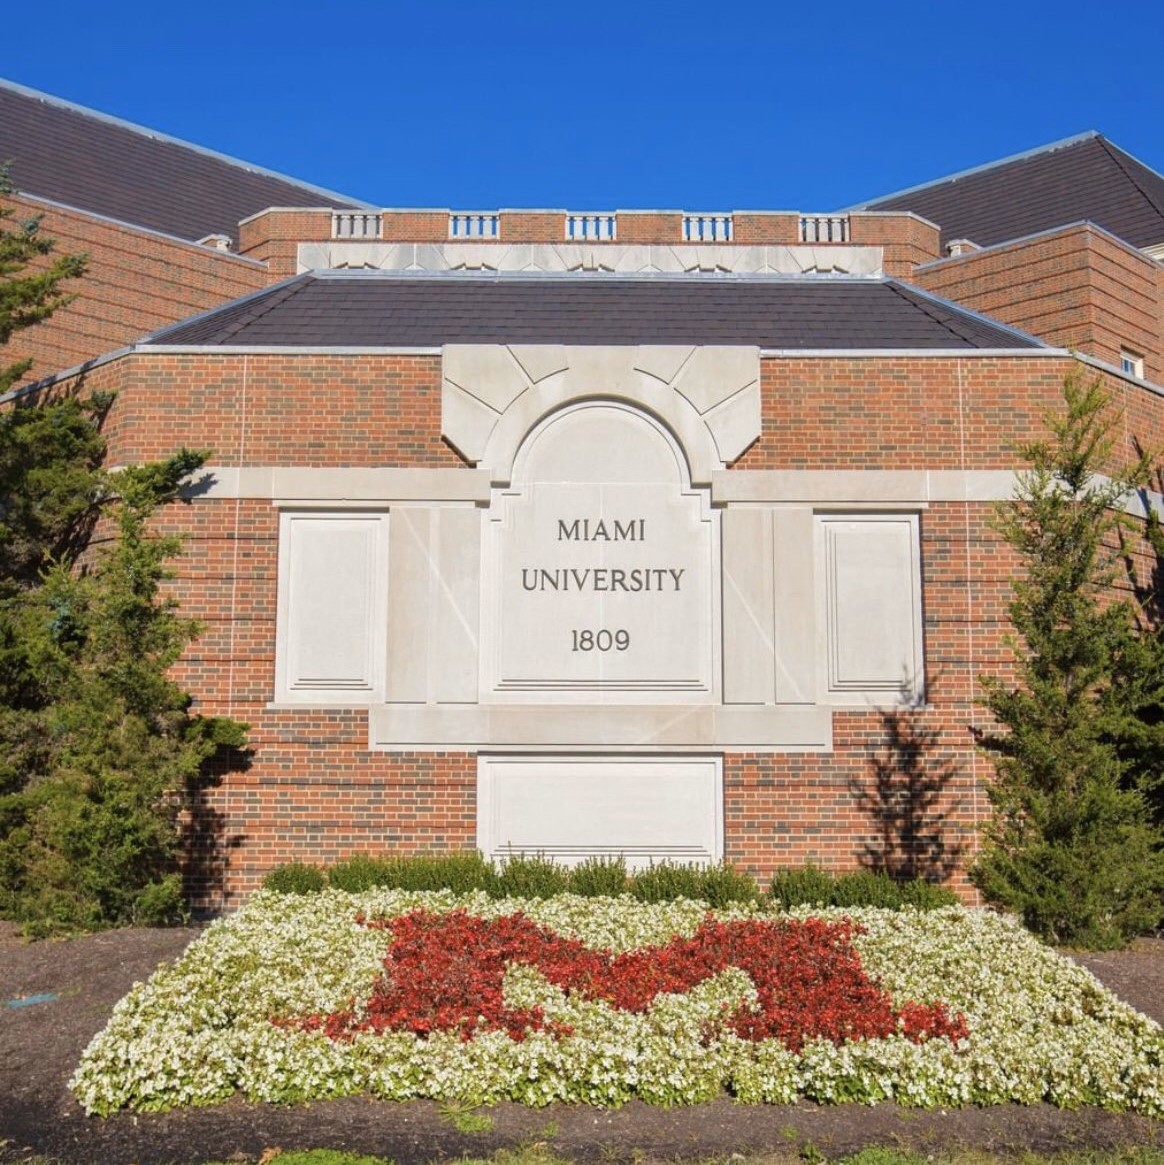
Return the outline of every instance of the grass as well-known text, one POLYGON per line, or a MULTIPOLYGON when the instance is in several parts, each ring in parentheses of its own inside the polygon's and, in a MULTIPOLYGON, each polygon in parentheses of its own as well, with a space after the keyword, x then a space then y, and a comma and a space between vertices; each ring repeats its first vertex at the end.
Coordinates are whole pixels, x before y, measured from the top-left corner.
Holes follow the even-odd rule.
POLYGON ((472 1134, 488 1132, 494 1128, 493 1117, 476 1106, 453 1103, 445 1103, 439 1109, 441 1117, 457 1131, 463 1134, 472 1134))
MULTIPOLYGON (((808 1141, 799 1151, 788 1149, 763 1153, 733 1154, 693 1160, 689 1165, 995 1165, 1164 1165, 1164 1150, 1145 1146, 1129 1146, 1117 1149, 1082 1149, 1053 1153, 1026 1152, 1001 1155, 980 1150, 956 1148, 922 1153, 889 1146, 868 1146, 853 1154, 830 1157, 808 1141)), ((304 1150, 267 1150, 250 1165, 396 1165, 391 1159, 323 1148, 304 1150)), ((508 1149, 500 1149, 487 1157, 461 1157, 447 1163, 434 1159, 431 1165, 573 1165, 572 1158, 549 1149, 541 1140, 508 1149)), ((653 1159, 639 1149, 610 1157, 611 1162, 631 1161, 636 1165, 651 1165, 653 1159)), ((64 1165, 59 1159, 35 1157, 21 1159, 22 1165, 64 1165)), ((208 1162, 204 1165, 240 1165, 242 1159, 236 1155, 230 1162, 208 1162)), ((0 1152, 12 1144, 0 1139, 0 1152)))
MULTIPOLYGON (((1085 1149, 1049 1154, 1031 1152, 1002 1156, 978 1150, 962 1149, 924 1153, 887 1146, 869 1146, 854 1154, 830 1157, 809 1142, 797 1153, 789 1151, 747 1155, 737 1154, 694 1161, 691 1165, 793 1165, 990 1165, 998 1161, 1010 1165, 1164 1165, 1164 1150, 1141 1146, 1133 1146, 1112 1150, 1085 1149)), ((570 1158, 550 1150, 542 1143, 499 1150, 489 1157, 459 1157, 450 1165, 572 1165, 570 1158)), ((394 1165, 388 1159, 326 1149, 291 1151, 261 1158, 262 1165, 394 1165)), ((647 1165, 651 1157, 636 1151, 629 1157, 639 1165, 647 1165)), ((25 1165, 54 1165, 45 1159, 32 1159, 25 1165)), ((211 1162, 206 1165, 229 1165, 211 1162)))

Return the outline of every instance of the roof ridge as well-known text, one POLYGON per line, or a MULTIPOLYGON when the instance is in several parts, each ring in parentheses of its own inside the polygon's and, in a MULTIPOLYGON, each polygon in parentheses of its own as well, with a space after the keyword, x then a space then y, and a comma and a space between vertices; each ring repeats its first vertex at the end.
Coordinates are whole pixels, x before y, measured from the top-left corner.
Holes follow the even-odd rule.
POLYGON ((356 208, 377 209, 375 204, 291 176, 151 128, 88 107, 4 78, 0 76, 0 87, 10 91, 109 125, 115 126, 156 141, 176 146, 219 161, 244 172, 265 176, 331 199, 353 204, 356 208))
POLYGON ((947 319, 942 318, 928 305, 942 305, 953 319, 969 319, 998 331, 1006 332, 1016 337, 1033 343, 1038 347, 1047 347, 1046 342, 1018 328, 961 304, 938 295, 925 289, 898 279, 889 279, 885 282, 904 299, 948 331, 973 346, 977 346, 977 341, 970 334, 963 334, 947 319))
POLYGON ((1054 142, 964 169, 845 207, 839 213, 860 211, 897 198, 929 189, 1025 160, 1101 137, 1097 130, 1089 130, 1054 142))
POLYGON ((1150 206, 1154 209, 1159 216, 1164 220, 1164 206, 1142 184, 1139 179, 1125 163, 1124 157, 1143 165, 1131 155, 1126 154, 1101 135, 1097 138, 1100 145, 1150 206))
POLYGON ((306 272, 286 282, 280 287, 274 284, 266 296, 257 296, 249 308, 238 313, 235 318, 216 333, 217 342, 222 343, 240 332, 246 327, 256 322, 275 308, 298 295, 312 280, 311 272, 306 272))
POLYGON ((887 285, 901 298, 931 319, 937 324, 958 338, 971 345, 975 344, 973 337, 960 331, 949 322, 941 317, 927 304, 907 294, 905 288, 895 281, 888 281, 887 285))

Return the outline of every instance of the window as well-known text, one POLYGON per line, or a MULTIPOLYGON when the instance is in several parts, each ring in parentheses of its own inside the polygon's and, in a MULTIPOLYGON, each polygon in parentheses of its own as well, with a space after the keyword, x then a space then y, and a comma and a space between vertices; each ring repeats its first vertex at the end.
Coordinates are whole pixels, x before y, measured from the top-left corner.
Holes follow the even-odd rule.
POLYGON ((1120 350, 1120 368, 1123 373, 1142 379, 1144 375, 1144 364, 1143 357, 1125 349, 1120 350))

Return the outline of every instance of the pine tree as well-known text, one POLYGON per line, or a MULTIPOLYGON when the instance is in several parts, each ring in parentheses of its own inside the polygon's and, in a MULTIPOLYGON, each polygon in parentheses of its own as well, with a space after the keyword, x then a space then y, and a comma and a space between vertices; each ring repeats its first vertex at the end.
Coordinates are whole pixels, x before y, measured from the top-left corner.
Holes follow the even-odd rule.
POLYGON ((1128 495, 1145 484, 1150 467, 1145 457, 1126 474, 1104 478, 1113 456, 1111 404, 1098 381, 1087 382, 1075 371, 1064 383, 1065 412, 1048 420, 1051 439, 1029 443, 1021 452, 1031 468, 1020 476, 1014 499, 997 511, 994 527, 1022 563, 1009 608, 1018 684, 984 677, 982 702, 992 713, 997 726, 980 734, 979 743, 991 756, 997 773, 987 789, 993 811, 971 876, 989 900, 1019 913, 1031 929, 1052 942, 1093 947, 1121 946, 1164 916, 1164 834, 1153 820, 1143 786, 1145 747, 1153 746, 1164 662, 1158 637, 1146 626, 1144 604, 1125 588, 1121 594, 1121 540, 1139 534, 1123 506, 1128 495))
MULTIPOLYGON (((87 547, 84 569, 75 556, 45 557, 37 581, 0 596, 0 827, 0 912, 36 934, 128 923, 170 921, 183 915, 179 815, 187 798, 197 790, 208 762, 222 749, 243 746, 246 727, 230 719, 193 715, 190 696, 170 676, 172 666, 200 629, 163 591, 181 540, 155 531, 152 524, 158 509, 174 499, 182 482, 204 462, 203 453, 182 450, 167 460, 98 475, 100 484, 93 502, 112 536, 99 547, 87 547)), ((79 406, 67 402, 19 410, 28 426, 54 428, 54 421, 77 421, 79 406)), ((68 478, 66 458, 44 467, 60 478, 68 478)))
MULTIPOLYGON (((223 750, 242 747, 246 726, 227 719, 195 715, 190 697, 171 677, 171 668, 199 629, 163 591, 181 540, 156 533, 154 519, 206 455, 184 449, 165 461, 110 472, 102 467, 106 447, 99 429, 111 397, 49 401, 25 396, 0 408, 0 915, 21 922, 31 934, 176 919, 182 912, 179 814, 203 784, 206 765, 223 750), (100 522, 103 537, 98 544, 91 537, 100 522)), ((83 272, 83 259, 67 256, 26 275, 26 265, 53 250, 32 221, 15 232, 0 229, 0 346, 17 330, 41 321, 70 298, 59 284, 83 272)), ((28 371, 28 360, 0 366, 0 392, 28 371)))
MULTIPOLYGON (((36 216, 17 224, 14 230, 5 225, 15 218, 15 209, 0 207, 0 346, 7 344, 14 333, 43 321, 74 298, 74 294, 64 290, 61 284, 84 274, 87 260, 81 255, 58 256, 47 263, 36 262, 53 254, 55 241, 40 234, 40 217, 36 216)), ((32 367, 32 359, 24 359, 0 366, 0 396, 12 388, 32 367)), ((6 169, 0 167, 0 198, 15 192, 6 169)))

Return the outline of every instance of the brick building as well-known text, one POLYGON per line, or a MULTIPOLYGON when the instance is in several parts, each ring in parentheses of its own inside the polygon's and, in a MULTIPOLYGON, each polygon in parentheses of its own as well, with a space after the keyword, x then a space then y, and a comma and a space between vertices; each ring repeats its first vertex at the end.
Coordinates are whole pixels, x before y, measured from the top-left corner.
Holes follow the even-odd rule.
POLYGON ((206 900, 227 905, 285 859, 329 861, 355 851, 538 850, 567 860, 616 851, 636 861, 729 859, 759 875, 810 859, 838 869, 870 862, 952 879, 958 886, 984 812, 988 763, 973 750, 976 676, 1007 668, 1002 633, 1012 565, 986 524, 992 502, 1011 496, 1017 442, 1038 432, 1076 358, 1086 361, 1124 409, 1127 441, 1158 447, 1164 434, 1161 250, 1164 245, 1164 179, 1094 134, 834 214, 381 210, 338 198, 18 89, 0 87, 0 152, 67 247, 76 239, 125 277, 88 281, 69 315, 27 336, 41 367, 69 364, 51 383, 119 393, 105 431, 115 465, 163 455, 182 443, 214 449, 211 466, 164 522, 188 537, 176 587, 185 609, 208 626, 180 668, 201 709, 251 723, 252 764, 225 777, 200 808, 206 900), (152 169, 213 166, 199 218, 168 219, 193 180, 111 192, 130 150, 163 148, 152 169), (11 126, 68 115, 93 164, 64 166, 44 145, 81 149, 63 130, 11 138, 11 126), (200 299, 158 306, 157 273, 189 289, 198 270, 200 299), (119 319, 117 339, 77 322, 104 312, 119 319), (90 178, 66 191, 62 172, 90 178))

